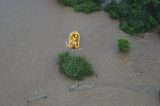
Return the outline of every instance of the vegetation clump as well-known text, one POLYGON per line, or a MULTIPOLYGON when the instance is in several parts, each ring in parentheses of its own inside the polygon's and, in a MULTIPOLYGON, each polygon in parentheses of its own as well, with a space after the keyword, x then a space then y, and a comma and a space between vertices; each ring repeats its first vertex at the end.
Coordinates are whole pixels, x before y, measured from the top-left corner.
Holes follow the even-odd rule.
POLYGON ((157 25, 156 31, 160 36, 160 24, 158 27, 157 25))
POLYGON ((73 7, 75 11, 79 12, 90 13, 97 11, 99 11, 101 9, 100 2, 99 0, 58 0, 59 3, 66 6, 73 7))
POLYGON ((60 72, 64 73, 66 76, 74 80, 81 80, 86 76, 90 76, 94 74, 94 72, 92 66, 84 57, 76 56, 73 55, 69 52, 64 52, 60 54, 59 53, 58 59, 58 63, 60 72))
POLYGON ((131 44, 129 40, 125 38, 122 38, 118 39, 118 47, 121 52, 129 52, 129 50, 131 46, 131 44))
POLYGON ((159 22, 160 24, 160 1, 158 0, 122 0, 121 2, 117 3, 116 0, 112 0, 112 2, 107 5, 105 9, 105 11, 106 11, 110 13, 111 18, 115 19, 119 19, 120 21, 120 29, 128 33, 133 34, 131 33, 136 33, 145 32, 151 29, 156 27, 159 22))

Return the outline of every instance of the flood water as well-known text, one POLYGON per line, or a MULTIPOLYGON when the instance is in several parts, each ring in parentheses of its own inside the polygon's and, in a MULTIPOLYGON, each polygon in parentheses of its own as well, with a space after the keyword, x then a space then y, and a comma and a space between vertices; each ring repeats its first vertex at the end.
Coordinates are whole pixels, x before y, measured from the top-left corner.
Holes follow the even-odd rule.
POLYGON ((118 26, 119 25, 118 21, 112 20, 109 17, 106 13, 102 11, 87 15, 82 13, 75 13, 72 8, 70 8, 58 5, 55 0, 0 0, 0 106, 158 106, 158 92, 160 89, 160 38, 158 35, 151 33, 142 34, 138 36, 130 36, 121 31, 118 26), (81 50, 70 51, 77 55, 81 55, 86 57, 92 64, 99 78, 94 77, 87 78, 79 82, 81 88, 74 91, 68 91, 69 87, 78 82, 72 81, 59 73, 56 60, 59 53, 68 50, 65 43, 68 38, 68 34, 76 29, 81 35, 81 50), (118 38, 126 36, 132 41, 132 47, 129 54, 122 54, 118 52, 116 43, 118 38), (27 103, 27 98, 36 96, 41 97, 38 95, 47 95, 49 98, 34 101, 31 103, 27 103))

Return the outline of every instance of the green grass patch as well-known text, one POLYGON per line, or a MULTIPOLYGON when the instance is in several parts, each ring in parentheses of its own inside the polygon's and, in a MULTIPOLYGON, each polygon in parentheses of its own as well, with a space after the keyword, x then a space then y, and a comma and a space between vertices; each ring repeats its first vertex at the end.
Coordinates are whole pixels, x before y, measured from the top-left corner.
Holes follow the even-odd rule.
POLYGON ((59 3, 66 6, 73 7, 75 11, 79 12, 90 13, 101 10, 101 8, 99 0, 58 0, 59 3))
POLYGON ((118 38, 118 47, 121 52, 129 52, 130 46, 131 48, 131 43, 128 39, 124 38, 120 38, 119 40, 118 38))
POLYGON ((64 73, 66 76, 74 80, 82 80, 84 77, 93 75, 94 73, 92 66, 84 57, 76 56, 73 55, 69 52, 64 52, 60 54, 59 53, 58 59, 58 63, 60 72, 64 73))

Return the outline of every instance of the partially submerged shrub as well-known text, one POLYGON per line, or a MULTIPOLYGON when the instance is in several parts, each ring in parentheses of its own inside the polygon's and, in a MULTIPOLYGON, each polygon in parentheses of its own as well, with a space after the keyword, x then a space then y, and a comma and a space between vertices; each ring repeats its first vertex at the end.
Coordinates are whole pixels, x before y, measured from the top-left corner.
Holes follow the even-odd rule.
POLYGON ((155 31, 160 35, 160 25, 158 26, 157 27, 155 31))
POLYGON ((74 10, 78 12, 92 13, 92 12, 100 10, 100 6, 99 6, 93 2, 89 2, 91 3, 85 3, 74 5, 74 10))
POLYGON ((118 47, 121 52, 129 52, 129 50, 131 46, 131 44, 129 40, 125 38, 122 38, 118 39, 118 47))
POLYGON ((59 3, 66 6, 73 7, 76 2, 74 1, 76 0, 58 0, 59 3))
POLYGON ((66 6, 73 7, 75 11, 79 12, 90 13, 94 12, 95 11, 99 11, 101 9, 100 2, 99 0, 58 0, 59 3, 66 6))
POLYGON ((58 59, 59 70, 63 73, 68 77, 74 80, 81 80, 86 76, 90 76, 94 74, 94 73, 93 69, 91 65, 84 57, 76 56, 75 56, 68 52, 64 52, 64 53, 59 54, 58 59))
POLYGON ((131 33, 136 32, 135 29, 135 28, 129 26, 128 22, 126 21, 122 21, 120 24, 120 29, 128 33, 131 33))
POLYGON ((111 18, 115 19, 119 19, 120 21, 120 29, 128 33, 134 33, 145 32, 151 29, 156 27, 158 22, 160 23, 160 2, 155 2, 158 0, 121 0, 121 2, 120 3, 116 3, 116 0, 112 0, 112 2, 107 5, 105 9, 105 11, 110 13, 111 18))
POLYGON ((108 12, 110 13, 110 17, 113 19, 118 19, 119 17, 119 13, 118 15, 115 11, 111 10, 108 12))

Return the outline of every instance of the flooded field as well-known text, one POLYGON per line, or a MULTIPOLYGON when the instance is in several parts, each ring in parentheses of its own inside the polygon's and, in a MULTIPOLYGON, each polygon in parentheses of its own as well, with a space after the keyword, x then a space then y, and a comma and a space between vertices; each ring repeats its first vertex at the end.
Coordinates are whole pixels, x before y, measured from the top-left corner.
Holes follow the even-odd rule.
POLYGON ((1 0, 0 3, 0 106, 159 106, 158 99, 158 92, 160 89, 160 36, 152 33, 147 33, 137 37, 133 36, 129 37, 132 42, 132 48, 129 54, 122 54, 118 52, 116 42, 119 37, 128 36, 128 35, 121 31, 118 26, 119 25, 118 21, 112 20, 109 17, 106 13, 102 11, 87 15, 82 13, 75 13, 72 8, 64 7, 59 5, 53 0, 1 0), (68 34, 76 29, 81 35, 81 50, 70 51, 76 54, 85 56, 92 64, 97 74, 97 78, 94 76, 79 82, 79 88, 73 91, 69 91, 69 89, 72 85, 78 83, 75 81, 71 81, 60 73, 59 73, 56 61, 58 53, 68 50, 65 43, 68 38, 68 34), (44 98, 40 95, 47 95, 47 98, 44 98), (28 103, 27 100, 34 101, 28 103))

